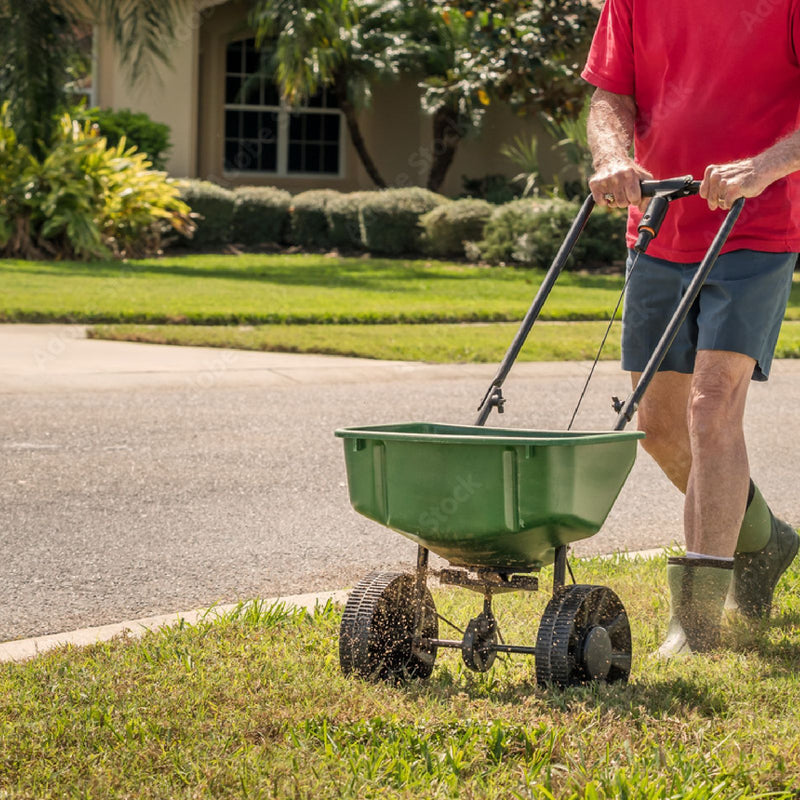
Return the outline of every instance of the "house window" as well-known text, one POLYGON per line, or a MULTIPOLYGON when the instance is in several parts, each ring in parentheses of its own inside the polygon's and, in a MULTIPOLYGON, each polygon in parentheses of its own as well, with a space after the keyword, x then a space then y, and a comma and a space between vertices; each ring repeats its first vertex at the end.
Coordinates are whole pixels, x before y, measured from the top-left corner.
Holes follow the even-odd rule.
POLYGON ((338 176, 342 174, 342 117, 334 93, 329 89, 322 89, 300 107, 290 108, 281 99, 277 88, 264 68, 265 59, 255 45, 255 40, 251 38, 230 43, 226 50, 224 143, 224 170, 229 173, 263 173, 281 176, 323 175, 338 176))

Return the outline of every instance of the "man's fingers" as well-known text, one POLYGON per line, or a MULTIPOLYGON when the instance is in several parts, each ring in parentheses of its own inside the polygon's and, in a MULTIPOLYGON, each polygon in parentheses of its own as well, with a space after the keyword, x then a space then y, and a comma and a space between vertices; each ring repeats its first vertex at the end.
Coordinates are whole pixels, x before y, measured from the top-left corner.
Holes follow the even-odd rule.
POLYGON ((624 208, 630 205, 638 205, 641 200, 641 192, 640 181, 643 176, 635 167, 627 167, 617 170, 596 174, 589 182, 589 186, 596 204, 618 208, 624 208))
POLYGON ((720 191, 721 175, 719 174, 717 165, 710 165, 706 168, 699 192, 700 196, 707 200, 710 210, 715 210, 720 207, 720 191))

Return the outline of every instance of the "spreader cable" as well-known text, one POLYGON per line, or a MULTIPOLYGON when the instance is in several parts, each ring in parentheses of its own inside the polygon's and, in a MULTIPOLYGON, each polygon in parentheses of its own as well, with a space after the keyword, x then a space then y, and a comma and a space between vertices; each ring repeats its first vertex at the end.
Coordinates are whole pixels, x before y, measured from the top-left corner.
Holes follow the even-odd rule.
POLYGON ((601 355, 623 299, 626 289, 640 256, 643 251, 637 251, 636 255, 630 268, 627 273, 622 289, 600 345, 595 358, 585 382, 567 429, 571 430, 585 395, 588 389, 589 384, 601 355))

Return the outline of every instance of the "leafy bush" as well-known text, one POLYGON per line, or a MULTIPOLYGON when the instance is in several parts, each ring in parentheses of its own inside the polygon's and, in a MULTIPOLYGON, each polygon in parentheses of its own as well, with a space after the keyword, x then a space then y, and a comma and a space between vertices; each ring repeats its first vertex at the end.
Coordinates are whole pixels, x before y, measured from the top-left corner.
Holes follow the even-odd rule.
POLYGON ((231 191, 207 181, 197 180, 181 181, 181 196, 195 214, 196 230, 192 239, 192 244, 200 248, 207 247, 216 247, 230 242, 232 238, 232 228, 236 195, 231 191))
POLYGON ((374 193, 370 192, 352 192, 337 196, 329 201, 326 207, 331 245, 345 249, 363 249, 363 235, 361 223, 361 204, 374 193))
POLYGON ((153 171, 145 155, 121 143, 112 147, 86 123, 82 126, 65 114, 61 119, 52 145, 40 162, 25 147, 19 144, 8 122, 7 106, 3 106, 0 118, 0 255, 10 256, 41 257, 45 254, 58 258, 93 258, 114 255, 135 257, 159 252, 162 235, 170 228, 189 235, 193 229, 188 207, 181 201, 177 185, 162 173, 153 171))
MULTIPOLYGON (((518 200, 495 209, 486 225, 484 239, 480 246, 482 256, 491 263, 515 263, 519 265, 547 268, 551 264, 579 208, 576 203, 558 198, 518 200)), ((574 268, 608 264, 622 257, 625 251, 625 225, 623 213, 596 208, 576 245, 567 266, 574 268)))
POLYGON ((167 152, 171 149, 170 128, 165 124, 154 121, 146 114, 142 112, 135 113, 127 109, 118 110, 91 108, 78 115, 81 120, 87 120, 98 126, 101 133, 111 146, 115 146, 124 138, 128 146, 135 146, 139 152, 144 153, 152 164, 154 169, 161 170, 165 168, 167 152))
POLYGON ((293 244, 314 249, 324 249, 329 247, 331 243, 327 213, 327 205, 340 195, 337 191, 324 189, 302 192, 294 197, 290 209, 290 220, 291 228, 290 239, 293 244))
POLYGON ((464 243, 482 240, 485 225, 492 212, 493 206, 484 200, 474 199, 461 199, 441 205, 421 217, 420 223, 424 229, 424 244, 427 251, 436 256, 445 257, 451 256, 464 257, 464 243))
POLYGON ((289 210, 292 198, 289 192, 272 187, 253 187, 241 187, 234 190, 235 200, 233 215, 233 240, 239 243, 253 245, 268 242, 281 243, 286 237, 289 220, 289 210))
POLYGON ((489 174, 478 178, 470 178, 462 175, 463 196, 468 197, 482 199, 495 205, 505 204, 519 198, 523 191, 515 185, 513 180, 502 174, 489 174))
POLYGON ((421 248, 421 237, 422 229, 419 223, 421 216, 447 201, 444 197, 422 188, 412 187, 411 188, 391 189, 370 193, 361 203, 361 220, 364 245, 370 252, 391 255, 396 255, 419 252, 421 248))

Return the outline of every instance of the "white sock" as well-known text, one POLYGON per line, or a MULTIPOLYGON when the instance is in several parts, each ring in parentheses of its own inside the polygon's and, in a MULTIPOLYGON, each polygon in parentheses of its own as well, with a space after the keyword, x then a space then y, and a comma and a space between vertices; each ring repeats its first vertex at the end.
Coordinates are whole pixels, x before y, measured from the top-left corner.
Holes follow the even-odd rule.
POLYGON ((686 558, 702 559, 709 560, 724 562, 733 562, 735 558, 731 557, 724 557, 709 555, 693 552, 687 551, 686 558))

